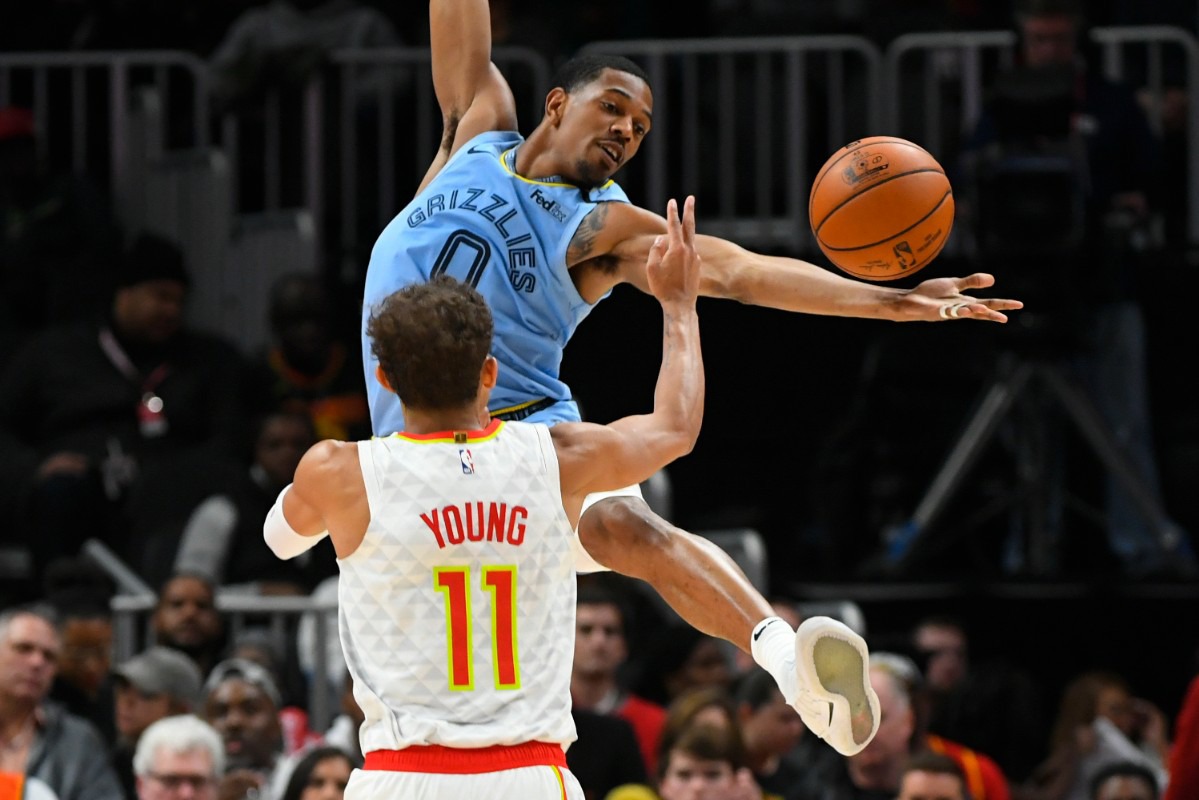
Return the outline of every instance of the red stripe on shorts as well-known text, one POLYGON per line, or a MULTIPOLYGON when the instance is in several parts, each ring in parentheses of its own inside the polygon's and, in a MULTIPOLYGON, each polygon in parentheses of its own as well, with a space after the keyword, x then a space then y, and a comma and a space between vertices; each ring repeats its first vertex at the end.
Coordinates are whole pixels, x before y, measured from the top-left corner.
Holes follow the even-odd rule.
POLYGON ((399 750, 377 750, 365 754, 364 769, 442 774, 479 774, 535 766, 548 766, 567 769, 564 751, 560 745, 540 742, 529 742, 517 745, 498 745, 480 748, 451 748, 438 745, 412 746, 399 750))

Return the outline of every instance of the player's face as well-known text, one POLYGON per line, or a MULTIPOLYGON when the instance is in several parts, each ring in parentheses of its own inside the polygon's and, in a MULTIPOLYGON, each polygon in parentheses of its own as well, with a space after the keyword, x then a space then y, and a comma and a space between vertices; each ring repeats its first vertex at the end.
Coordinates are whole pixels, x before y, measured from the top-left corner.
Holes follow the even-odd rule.
POLYGON ((964 790, 961 780, 954 775, 916 770, 906 774, 903 779, 897 800, 963 800, 964 790))
POLYGON ((660 785, 659 792, 663 800, 721 800, 729 796, 735 787, 735 780, 732 766, 729 762, 703 760, 679 751, 672 751, 669 757, 670 761, 660 785))
POLYGON ((576 615, 576 628, 574 670, 578 673, 588 676, 613 674, 626 657, 625 643, 619 610, 611 604, 579 604, 576 615))
POLYGON ((564 108, 560 126, 560 133, 564 148, 569 148, 566 161, 571 172, 562 176, 580 186, 589 188, 602 185, 635 155, 651 126, 653 98, 648 85, 634 75, 606 68, 595 80, 570 94, 564 108))

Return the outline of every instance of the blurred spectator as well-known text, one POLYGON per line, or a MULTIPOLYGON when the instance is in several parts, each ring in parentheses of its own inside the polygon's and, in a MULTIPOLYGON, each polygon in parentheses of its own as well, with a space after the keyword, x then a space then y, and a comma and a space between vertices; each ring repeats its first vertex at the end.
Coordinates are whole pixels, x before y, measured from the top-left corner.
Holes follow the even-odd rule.
POLYGON ((271 288, 268 312, 273 341, 270 349, 251 365, 250 393, 249 402, 258 404, 261 411, 286 411, 309 416, 319 439, 358 440, 370 437, 371 431, 361 360, 337 333, 334 311, 325 287, 315 274, 293 273, 280 277, 271 288))
POLYGON ((283 753, 289 756, 319 741, 321 737, 319 732, 311 731, 308 725, 307 702, 304 683, 295 658, 288 655, 286 651, 287 647, 267 628, 250 627, 239 631, 223 660, 241 660, 253 662, 266 669, 280 694, 278 713, 283 733, 283 753))
POLYGON ((167 717, 192 713, 199 699, 203 678, 193 662, 183 652, 156 645, 132 657, 113 671, 116 697, 115 722, 117 738, 111 752, 111 763, 129 798, 136 795, 136 783, 133 760, 141 736, 152 724, 167 717))
POLYGON ((580 587, 577 599, 575 647, 571 683, 572 704, 574 708, 617 716, 629 722, 637 737, 646 773, 656 774, 656 752, 666 712, 662 707, 628 692, 618 683, 618 671, 628 658, 628 647, 625 635, 625 612, 615 594, 596 587, 580 587))
POLYGON ((567 765, 583 789, 586 800, 600 800, 617 787, 627 784, 645 784, 647 777, 635 733, 631 725, 622 718, 572 707, 572 713, 578 738, 566 752, 567 765))
POLYGON ((963 625, 955 619, 947 617, 929 617, 918 623, 913 632, 913 646, 923 662, 922 670, 929 693, 935 707, 938 699, 960 688, 966 679, 969 671, 969 660, 968 641, 963 625))
POLYGON ((0 800, 58 800, 57 796, 49 786, 39 779, 19 774, 0 771, 0 800))
POLYGON ((310 593, 320 581, 338 571, 332 546, 320 546, 294 559, 283 561, 274 556, 262 539, 262 522, 282 489, 291 483, 300 458, 317 440, 310 420, 306 415, 284 412, 268 414, 261 422, 256 433, 253 465, 227 490, 213 495, 196 506, 185 526, 174 564, 174 571, 203 575, 213 583, 226 589, 265 595, 297 595, 310 593))
POLYGON ((0 773, 16 773, 38 778, 50 787, 61 800, 122 800, 123 795, 116 777, 107 763, 106 747, 91 725, 47 698, 61 650, 61 640, 50 609, 25 607, 0 612, 0 744, 0 773))
POLYGON ((654 797, 664 800, 762 800, 763 794, 756 785, 746 764, 740 741, 732 729, 699 725, 684 731, 663 756, 656 795, 645 787, 623 787, 610 794, 606 800, 649 800, 654 797))
POLYGON ((96 189, 79 176, 53 173, 38 151, 35 126, 33 114, 25 108, 0 107, 0 362, 4 362, 18 344, 49 325, 83 319, 103 310, 99 304, 120 253, 120 230, 105 199, 96 189))
POLYGON ((164 583, 158 595, 158 601, 151 619, 151 625, 156 643, 181 651, 191 658, 203 675, 207 675, 218 660, 224 648, 225 633, 223 620, 215 607, 215 594, 213 585, 205 577, 188 574, 177 574, 164 583))
POLYGON ((0 380, 0 478, 20 488, 21 529, 40 573, 53 557, 76 554, 83 540, 91 536, 104 540, 136 570, 144 553, 129 551, 130 498, 142 491, 141 514, 157 506, 174 514, 207 475, 203 467, 214 468, 234 456, 243 414, 235 381, 242 374, 237 351, 225 341, 185 328, 182 314, 189 280, 180 250, 172 243, 148 234, 138 237, 127 254, 107 318, 47 329, 28 342, 7 366, 0 380), (172 472, 183 464, 196 471, 176 476, 172 472))
POLYGON ((675 623, 659 629, 648 643, 641 660, 641 672, 633 688, 638 695, 665 708, 677 697, 690 689, 710 686, 728 690, 733 677, 729 661, 720 641, 689 626, 675 623))
POLYGON ((1089 800, 1092 779, 1099 771, 1110 764, 1127 761, 1138 764, 1152 771, 1160 787, 1167 784, 1166 760, 1169 754, 1165 718, 1161 711, 1147 701, 1132 697, 1126 681, 1119 675, 1104 670, 1082 673, 1069 683, 1063 693, 1050 744, 1050 753, 1020 793, 1021 800, 1089 800))
POLYGON ((216 798, 218 781, 224 770, 224 757, 219 736, 209 725, 193 715, 179 715, 158 720, 147 728, 139 741, 133 762, 137 780, 137 795, 139 800, 171 800, 178 797, 216 798))
POLYGON ((348 754, 336 747, 328 746, 320 746, 307 751, 295 766, 285 789, 279 800, 343 800, 345 789, 351 772, 357 765, 348 754))
POLYGON ((1007 800, 1011 796, 1006 777, 989 756, 927 732, 923 725, 922 676, 912 660, 894 653, 877 651, 871 654, 870 681, 880 700, 881 720, 877 735, 866 748, 854 756, 843 758, 827 747, 807 753, 815 759, 804 771, 802 790, 796 795, 804 800, 849 800, 862 797, 893 797, 899 790, 905 766, 916 753, 933 752, 949 756, 962 770, 972 800, 1007 800))
MULTIPOLYGON (((1096 65, 1088 64, 1080 44, 1086 35, 1082 0, 1019 0, 1015 7, 1021 47, 1018 67, 1002 74, 968 147, 975 177, 979 180, 977 217, 983 268, 993 272, 1033 310, 1019 322, 1031 351, 1054 358, 1073 371, 1145 486, 1161 502, 1148 395, 1145 319, 1139 299, 1139 277, 1157 244, 1150 233, 1161 181, 1161 147, 1131 89, 1106 79, 1096 65)), ((1194 558, 1185 531, 1144 519, 1133 497, 1113 473, 1108 476, 1103 497, 1109 546, 1123 569, 1132 574, 1194 567, 1194 558)), ((1060 544, 1065 480, 1064 447, 1053 445, 1063 429, 1059 416, 1050 431, 1045 533, 1055 545, 1060 544)), ((1026 569, 1022 529, 1018 520, 1005 556, 1005 567, 1014 573, 1026 569)))
POLYGON ((1165 800, 1184 800, 1199 796, 1199 675, 1191 680, 1176 720, 1175 735, 1169 762, 1169 781, 1163 796, 1165 800))
POLYGON ((324 737, 325 743, 339 748, 348 754, 357 762, 361 762, 363 757, 359 732, 365 716, 353 693, 353 680, 348 670, 343 668, 343 682, 339 696, 341 713, 335 717, 324 737))
POLYGON ((924 752, 913 755, 903 770, 899 793, 896 800, 970 800, 965 777, 959 764, 951 758, 943 754, 931 752, 924 752))
POLYGON ((1159 789, 1155 775, 1142 765, 1129 762, 1117 762, 1106 767, 1096 774, 1091 785, 1091 791, 1088 800, 1157 800, 1159 796, 1159 789))
POLYGON ((758 667, 744 675, 738 683, 734 697, 747 765, 767 798, 790 798, 796 794, 803 774, 785 757, 798 743, 805 730, 799 715, 784 699, 773 678, 766 670, 758 667))
MULTIPOLYGON (((694 726, 703 725, 732 730, 735 736, 740 738, 737 708, 732 698, 724 689, 717 687, 702 687, 686 691, 675 699, 668 707, 658 746, 658 762, 660 767, 663 756, 684 731, 694 726)), ((745 750, 742 742, 738 749, 745 750)))
POLYGON ((88 559, 81 557, 54 560, 47 569, 45 601, 56 611, 62 646, 57 673, 50 697, 64 706, 66 710, 89 721, 110 745, 115 739, 113 688, 110 675, 113 635, 111 600, 116 588, 106 574, 88 559))
POLYGON ((255 788, 267 797, 277 797, 284 787, 287 776, 280 768, 284 766, 282 729, 279 715, 281 696, 273 678, 265 668, 253 662, 242 659, 228 659, 214 666, 205 683, 204 717, 222 737, 226 759, 226 772, 222 782, 223 786, 236 785, 246 789, 255 788))

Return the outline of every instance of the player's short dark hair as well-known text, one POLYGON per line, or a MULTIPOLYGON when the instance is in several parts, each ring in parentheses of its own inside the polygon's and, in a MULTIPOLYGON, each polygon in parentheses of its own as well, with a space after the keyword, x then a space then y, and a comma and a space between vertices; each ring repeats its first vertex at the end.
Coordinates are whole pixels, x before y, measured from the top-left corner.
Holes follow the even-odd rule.
POLYGON ((1091 780, 1089 797, 1096 797, 1103 784, 1113 777, 1125 777, 1139 779, 1151 790, 1151 796, 1156 799, 1159 795, 1159 788, 1156 777, 1152 771, 1143 765, 1132 761, 1122 761, 1109 764, 1098 771, 1091 780))
POLYGON ((649 85, 651 81, 644 69, 631 60, 623 56, 607 54, 584 54, 570 59, 561 66, 554 75, 552 86, 563 88, 567 93, 571 93, 595 80, 607 68, 633 75, 649 85))
POLYGON ((436 410, 461 407, 473 401, 477 395, 481 368, 491 348, 493 331, 492 315, 482 296, 472 287, 446 275, 440 275, 425 283, 411 285, 389 295, 371 315, 367 327, 372 350, 393 389, 407 407, 436 410))

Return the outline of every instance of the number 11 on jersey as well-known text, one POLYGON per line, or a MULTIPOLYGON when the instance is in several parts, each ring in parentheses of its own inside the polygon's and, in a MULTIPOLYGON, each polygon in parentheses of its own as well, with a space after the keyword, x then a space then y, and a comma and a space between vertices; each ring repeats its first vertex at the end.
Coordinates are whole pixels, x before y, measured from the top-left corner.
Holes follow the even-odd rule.
MULTIPOLYGON (((469 691, 474 689, 474 661, 472 649, 474 616, 471 609, 470 567, 440 567, 434 569, 434 588, 445 597, 449 684, 451 691, 469 691)), ((492 659, 494 685, 499 690, 521 688, 517 652, 516 605, 516 566, 487 566, 482 569, 482 587, 490 594, 492 659)))

